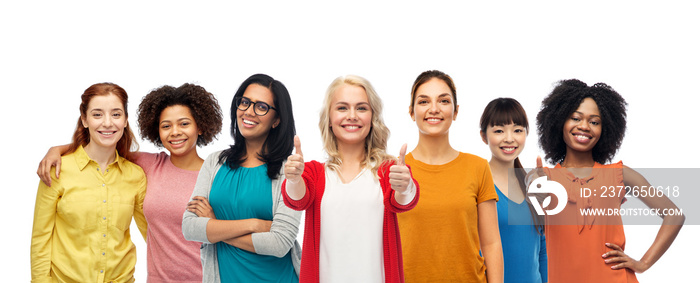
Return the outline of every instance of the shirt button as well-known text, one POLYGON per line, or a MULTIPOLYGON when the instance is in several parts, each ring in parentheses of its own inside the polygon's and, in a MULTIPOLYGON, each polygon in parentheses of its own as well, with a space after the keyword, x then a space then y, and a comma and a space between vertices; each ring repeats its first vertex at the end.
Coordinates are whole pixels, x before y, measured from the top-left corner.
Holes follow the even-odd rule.
POLYGON ((103 217, 103 220, 106 220, 106 217, 103 217))
POLYGON ((104 170, 107 172, 109 172, 109 169, 104 170))
POLYGON ((103 255, 105 255, 104 251, 102 254, 103 255))
POLYGON ((99 271, 102 273, 103 273, 103 270, 99 271))
POLYGON ((106 203, 106 200, 103 200, 103 203, 106 203))
POLYGON ((102 187, 105 187, 107 185, 103 184, 102 183, 102 187))

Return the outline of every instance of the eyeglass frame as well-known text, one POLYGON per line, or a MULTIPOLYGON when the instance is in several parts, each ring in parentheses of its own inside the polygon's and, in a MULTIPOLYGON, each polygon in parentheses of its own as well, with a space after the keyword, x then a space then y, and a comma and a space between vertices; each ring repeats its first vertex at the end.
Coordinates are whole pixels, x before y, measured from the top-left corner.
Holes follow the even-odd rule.
POLYGON ((235 99, 236 108, 239 110, 243 111, 247 111, 247 108, 248 110, 252 104, 254 111, 254 113, 258 116, 264 116, 268 114, 270 109, 277 111, 278 111, 276 108, 270 105, 265 102, 261 101, 254 102, 248 98, 242 96, 235 99), (268 108, 266 112, 262 114, 258 113, 256 106, 258 104, 266 105, 268 108), (243 110, 240 106, 243 99, 247 100, 250 104, 244 109, 243 110))

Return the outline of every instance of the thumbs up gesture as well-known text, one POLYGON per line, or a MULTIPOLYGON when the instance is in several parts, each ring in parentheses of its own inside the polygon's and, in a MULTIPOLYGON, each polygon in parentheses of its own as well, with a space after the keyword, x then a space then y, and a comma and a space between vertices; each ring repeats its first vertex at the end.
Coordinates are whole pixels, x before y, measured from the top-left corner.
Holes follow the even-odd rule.
POLYGON ((301 181, 301 176, 304 171, 304 161, 299 137, 295 135, 294 140, 295 153, 289 156, 285 164, 284 171, 287 182, 295 184, 301 181))
POLYGON ((400 193, 410 193, 410 189, 413 189, 412 178, 410 172, 408 168, 405 164, 405 157, 407 146, 407 144, 404 144, 401 149, 399 154, 397 164, 390 166, 389 180, 392 189, 400 193))
POLYGON ((540 177, 546 176, 546 174, 543 168, 543 165, 542 160, 540 156, 538 156, 536 162, 536 168, 527 173, 525 177, 525 182, 527 187, 529 188, 530 184, 536 179, 540 177))

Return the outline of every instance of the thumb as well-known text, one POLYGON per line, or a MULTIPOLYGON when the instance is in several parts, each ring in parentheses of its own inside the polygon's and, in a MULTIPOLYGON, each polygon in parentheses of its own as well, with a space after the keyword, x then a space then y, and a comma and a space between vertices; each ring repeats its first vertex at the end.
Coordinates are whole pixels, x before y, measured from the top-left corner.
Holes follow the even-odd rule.
POLYGON ((399 153, 397 165, 403 166, 404 164, 405 166, 405 156, 407 149, 407 144, 403 144, 399 153))
POLYGON ((294 140, 294 145, 296 154, 302 155, 303 156, 301 148, 301 144, 300 139, 297 135, 295 135, 294 140))
POLYGON ((540 169, 544 167, 543 166, 542 160, 540 156, 538 156, 536 162, 536 168, 540 169))

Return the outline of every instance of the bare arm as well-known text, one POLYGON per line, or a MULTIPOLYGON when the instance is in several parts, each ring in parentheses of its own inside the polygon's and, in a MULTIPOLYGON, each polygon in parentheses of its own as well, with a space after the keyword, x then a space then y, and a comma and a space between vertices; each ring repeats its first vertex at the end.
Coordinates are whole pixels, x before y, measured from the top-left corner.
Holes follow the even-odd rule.
MULTIPOLYGON (((646 271, 666 252, 673 242, 678 234, 685 220, 685 215, 671 215, 667 216, 659 215, 664 219, 660 228, 654 241, 645 254, 638 261, 625 254, 621 247, 611 243, 606 243, 606 246, 614 249, 602 255, 606 263, 620 263, 611 267, 613 269, 627 268, 639 273, 646 271)), ((666 209, 679 209, 668 197, 664 196, 660 197, 656 194, 651 194, 652 196, 640 196, 639 199, 650 208, 663 210, 666 209)), ((640 174, 626 165, 623 169, 624 182, 626 186, 633 187, 651 186, 647 180, 640 174)))
POLYGON ((502 283, 504 279, 504 266, 503 261, 502 248, 498 223, 496 200, 487 200, 477 205, 478 221, 478 228, 479 238, 481 245, 481 249, 487 269, 486 273, 487 277, 487 282, 492 283, 502 283))
POLYGON ((55 146, 50 148, 44 158, 40 162, 37 173, 41 180, 45 184, 50 187, 51 185, 51 176, 50 172, 52 167, 55 166, 56 168, 55 172, 55 176, 58 180, 59 176, 61 163, 61 156, 67 152, 70 145, 66 144, 66 145, 55 146))

